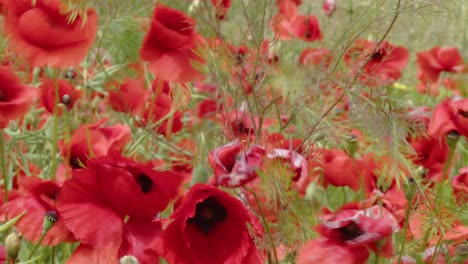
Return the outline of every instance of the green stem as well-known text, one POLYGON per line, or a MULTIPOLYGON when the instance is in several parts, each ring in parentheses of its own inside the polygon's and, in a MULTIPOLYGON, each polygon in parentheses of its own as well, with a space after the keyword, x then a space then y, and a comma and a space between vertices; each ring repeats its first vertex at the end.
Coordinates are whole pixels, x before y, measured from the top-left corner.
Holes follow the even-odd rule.
POLYGON ((56 247, 52 247, 52 251, 51 256, 52 254, 51 263, 51 264, 55 264, 55 257, 56 247))
POLYGON ((5 134, 3 129, 1 129, 0 132, 0 159, 1 159, 0 163, 1 169, 1 173, 3 174, 4 184, 4 202, 5 204, 8 200, 8 193, 9 179, 6 167, 5 145, 5 134))
POLYGON ((415 188, 413 188, 410 184, 411 188, 409 195, 409 199, 407 208, 405 214, 403 231, 402 240, 400 248, 398 255, 398 258, 396 263, 401 263, 401 261, 403 254, 406 242, 406 238, 409 224, 409 219, 411 208, 412 201, 416 192, 415 193, 415 188))
MULTIPOLYGON (((308 132, 308 134, 297 147, 296 150, 300 149, 311 136, 318 126, 325 118, 345 96, 348 90, 350 90, 358 80, 363 73, 364 69, 373 57, 369 56, 361 66, 360 69, 354 76, 350 83, 345 87, 343 91, 337 99, 321 114, 319 118, 308 132)), ((386 38, 393 27, 400 13, 401 0, 398 0, 396 8, 395 14, 389 26, 375 46, 373 50, 370 54, 373 54, 379 47, 386 38)))
POLYGON ((54 97, 53 120, 53 124, 52 137, 53 141, 51 159, 51 166, 49 178, 53 180, 55 180, 56 176, 57 164, 58 142, 58 115, 60 99, 59 96, 58 71, 57 69, 53 69, 54 89, 54 97))
POLYGON ((254 191, 244 186, 243 188, 251 194, 254 198, 258 208, 259 212, 263 225, 265 228, 274 257, 275 261, 274 263, 279 264, 278 256, 277 256, 275 243, 269 228, 269 226, 264 215, 263 211, 261 207, 261 204, 257 196, 254 191))
POLYGON ((44 232, 41 235, 41 236, 38 242, 36 243, 28 256, 28 258, 26 259, 30 260, 37 249, 45 237, 45 235, 48 233, 44 232))

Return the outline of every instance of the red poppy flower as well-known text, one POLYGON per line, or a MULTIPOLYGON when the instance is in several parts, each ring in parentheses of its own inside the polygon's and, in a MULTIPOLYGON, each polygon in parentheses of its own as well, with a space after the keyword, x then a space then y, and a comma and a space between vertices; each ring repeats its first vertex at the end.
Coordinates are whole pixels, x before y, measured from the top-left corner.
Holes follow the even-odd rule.
POLYGON ((32 103, 34 95, 34 91, 28 87, 22 84, 18 78, 9 66, 0 66, 0 83, 3 85, 0 85, 0 127, 4 127, 7 126, 10 120, 14 120, 21 117, 25 115, 29 108, 32 103))
POLYGON ((355 159, 349 156, 346 152, 339 150, 324 150, 324 158, 323 163, 318 165, 324 170, 324 185, 343 186, 347 186, 356 191, 358 191, 362 186, 367 191, 372 191, 372 188, 369 190, 368 186, 372 185, 371 181, 375 176, 373 172, 377 165, 371 154, 365 156, 360 159, 355 159))
POLYGON ((377 205, 377 210, 371 211, 374 209, 364 210, 359 210, 345 209, 333 214, 325 215, 321 224, 316 227, 316 231, 323 236, 335 242, 348 247, 353 248, 365 247, 384 257, 391 257, 393 253, 392 240, 392 234, 395 228, 399 228, 395 220, 377 213, 379 209, 377 205))
POLYGON ((248 150, 242 151, 243 148, 239 140, 234 141, 209 152, 208 160, 213 170, 215 179, 214 185, 221 185, 225 187, 237 187, 241 186, 257 177, 256 171, 262 166, 265 149, 260 146, 256 145, 251 146, 248 150))
POLYGON ((69 165, 74 169, 81 169, 83 164, 86 166, 88 160, 92 157, 99 157, 107 155, 110 151, 121 151, 131 139, 131 131, 129 127, 125 125, 117 124, 110 126, 102 126, 106 120, 102 120, 93 124, 86 124, 79 127, 72 135, 71 141, 68 146, 65 145, 62 149, 62 155, 66 158, 70 150, 70 156, 69 165))
POLYGON ((289 39, 292 37, 298 38, 310 42, 317 40, 321 40, 323 36, 320 29, 319 23, 316 17, 312 15, 307 16, 301 15, 297 13, 297 5, 292 1, 282 1, 279 4, 279 13, 272 18, 271 24, 275 32, 279 37, 281 39, 289 39))
POLYGON ((177 110, 170 110, 174 108, 172 105, 173 101, 170 95, 170 87, 168 83, 164 82, 163 86, 155 88, 153 85, 153 93, 151 98, 150 96, 149 102, 146 107, 142 111, 142 119, 139 125, 146 126, 150 125, 154 128, 157 133, 167 135, 178 132, 183 129, 182 117, 181 113, 177 110))
POLYGON ((36 177, 19 177, 18 182, 18 189, 10 191, 9 197, 9 201, 4 205, 3 210, 9 218, 15 217, 25 211, 27 211, 25 215, 16 223, 16 227, 28 241, 37 243, 41 236, 43 228, 43 223, 46 213, 53 212, 58 218, 58 220, 42 240, 41 244, 53 246, 65 241, 70 242, 74 240, 73 236, 65 225, 63 220, 56 207, 56 200, 61 188, 56 182, 43 180, 36 177))
POLYGON ((467 167, 460 169, 460 174, 452 178, 451 183, 453 188, 454 194, 458 203, 462 205, 462 204, 466 204, 468 201, 468 167, 467 167))
MULTIPOLYGON (((59 103, 63 104, 68 110, 72 109, 75 103, 80 96, 80 92, 66 80, 62 79, 55 80, 53 79, 45 79, 40 86, 40 97, 41 103, 46 110, 50 113, 54 113, 55 99, 55 95, 56 85, 58 85, 59 99, 59 103)), ((59 115, 63 111, 59 107, 59 115)))
POLYGON ((368 85, 372 86, 387 85, 400 79, 402 72, 409 60, 409 52, 405 47, 393 45, 386 41, 382 42, 380 46, 376 48, 377 43, 375 42, 364 39, 358 39, 353 46, 346 53, 344 58, 345 62, 351 69, 353 74, 357 74, 360 70, 363 64, 367 62, 364 67, 364 72, 360 76, 360 80, 368 85))
POLYGON ((225 135, 228 139, 233 140, 239 138, 249 138, 255 135, 255 131, 254 127, 258 127, 258 117, 254 116, 252 121, 251 115, 245 110, 241 106, 241 109, 237 110, 230 111, 229 113, 224 113, 220 114, 220 118, 225 132, 225 135))
POLYGON ((464 64, 463 59, 457 47, 447 47, 443 48, 439 47, 435 47, 429 50, 417 53, 417 61, 419 69, 418 74, 418 78, 424 83, 430 82, 431 83, 435 83, 439 78, 440 72, 462 72, 464 69, 464 64))
POLYGON ((135 114, 139 112, 144 106, 147 100, 148 96, 148 92, 145 88, 145 82, 141 79, 137 79, 129 78, 122 84, 118 88, 114 90, 109 91, 109 95, 108 100, 111 107, 116 111, 135 114))
POLYGON ((144 39, 140 54, 143 59, 150 62, 150 70, 157 76, 163 80, 178 82, 189 82, 200 77, 202 74, 191 65, 192 61, 199 63, 204 63, 204 61, 194 50, 202 43, 202 39, 195 30, 195 21, 182 12, 168 7, 158 3, 155 7, 151 23, 151 26, 144 39))
POLYGON ((308 174, 308 167, 307 163, 305 159, 302 155, 297 152, 292 150, 275 148, 267 156, 268 158, 274 161, 276 160, 285 161, 288 167, 292 170, 293 174, 293 178, 291 180, 296 182, 303 181, 307 178, 308 174))
POLYGON ((231 0, 211 0, 212 3, 215 8, 216 12, 216 17, 221 20, 224 20, 229 9, 231 5, 231 0))
POLYGON ((327 69, 331 61, 333 58, 328 49, 320 48, 308 48, 303 50, 299 58, 299 60, 300 64, 305 65, 322 66, 327 69))
POLYGON ((5 6, 7 10, 5 17, 5 32, 9 36, 10 46, 19 56, 27 59, 31 65, 41 67, 47 65, 55 67, 63 67, 74 66, 80 64, 86 56, 91 46, 94 41, 97 30, 97 17, 96 12, 92 9, 88 9, 86 15, 86 22, 82 16, 78 15, 74 21, 70 22, 69 17, 72 13, 64 13, 59 0, 38 0, 33 2, 29 0, 19 0, 17 1, 6 1, 5 6))
POLYGON ((314 264, 318 263, 325 264, 334 264, 338 263, 343 264, 358 264, 365 263, 369 256, 368 250, 363 247, 352 248, 344 246, 340 243, 338 243, 332 240, 324 238, 320 238, 313 240, 309 241, 298 251, 297 260, 296 264, 314 264))
POLYGON ((438 139, 442 137, 443 138, 450 132, 455 132, 468 138, 468 99, 461 99, 455 101, 448 99, 436 106, 433 113, 428 126, 428 135, 438 139))
POLYGON ((425 239, 428 245, 433 246, 437 245, 441 241, 452 241, 455 243, 465 242, 468 238, 468 227, 459 220, 455 218, 453 212, 446 208, 438 208, 437 215, 434 216, 433 212, 434 212, 433 208, 428 208, 424 204, 418 208, 418 210, 412 213, 409 220, 409 230, 415 240, 425 239), (428 232, 424 228, 436 219, 434 219, 435 216, 439 221, 443 219, 450 219, 450 222, 444 223, 444 232, 428 232))
POLYGON ((321 32, 318 19, 313 15, 304 16, 300 15, 293 20, 291 24, 293 31, 294 36, 305 41, 310 42, 318 40, 322 40, 323 36, 321 32))
POLYGON ((241 201, 225 192, 209 185, 198 184, 193 186, 181 204, 171 216, 172 222, 163 232, 161 244, 155 245, 169 263, 215 264, 219 263, 232 264, 250 264, 263 263, 263 259, 252 238, 247 226, 248 223, 259 233, 261 228, 257 219, 253 217, 249 211, 241 201))
POLYGON ((223 110, 223 104, 221 104, 216 100, 210 99, 206 99, 197 104, 197 116, 200 118, 204 118, 209 117, 214 115, 220 111, 223 110))
POLYGON ((156 239, 161 227, 159 223, 151 224, 151 222, 160 211, 164 210, 168 204, 177 194, 182 178, 178 175, 168 171, 155 171, 150 164, 143 164, 118 156, 109 156, 89 161, 88 167, 84 170, 75 170, 72 179, 66 181, 58 198, 57 207, 63 218, 65 224, 82 244, 75 254, 82 255, 88 254, 98 259, 95 263, 116 263, 120 255, 129 252, 133 254, 151 254, 143 258, 150 258, 155 252, 145 251, 148 245, 145 241, 156 239), (155 236, 147 237, 148 233, 155 236), (146 247, 140 247, 144 242, 146 247), (137 241, 140 237, 144 240, 137 241), (129 221, 123 221, 128 217, 129 221), (108 262, 102 262, 109 258, 108 262))

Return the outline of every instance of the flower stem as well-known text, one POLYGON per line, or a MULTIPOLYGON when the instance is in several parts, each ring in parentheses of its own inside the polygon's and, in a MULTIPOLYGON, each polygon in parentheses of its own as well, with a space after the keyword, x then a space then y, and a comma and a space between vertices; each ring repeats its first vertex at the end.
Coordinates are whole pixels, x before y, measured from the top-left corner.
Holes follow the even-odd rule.
POLYGON ((8 200, 8 193, 9 179, 6 167, 5 145, 5 134, 3 129, 1 129, 0 132, 0 159, 1 159, 0 163, 1 169, 1 173, 3 174, 4 184, 4 202, 5 204, 8 200))
POLYGON ((409 198, 408 203, 409 201, 405 214, 403 231, 402 240, 400 248, 398 255, 398 258, 396 263, 401 263, 401 261, 405 247, 406 239, 409 223, 409 219, 411 208, 412 201, 415 195, 416 191, 417 190, 410 185, 411 188, 410 191, 408 198, 409 198))
POLYGON ((254 198, 256 203, 259 210, 260 218, 261 216, 262 223, 265 228, 272 250, 275 261, 274 263, 278 264, 279 263, 278 256, 277 256, 275 243, 270 231, 269 226, 265 218, 263 211, 261 207, 261 204, 257 196, 254 191, 244 186, 243 188, 251 194, 254 198))
POLYGON ((57 164, 58 142, 58 115, 60 99, 59 96, 58 71, 57 69, 53 69, 54 89, 54 97, 53 120, 52 137, 53 141, 51 159, 51 166, 49 178, 53 180, 55 180, 56 176, 57 164))
POLYGON ((37 249, 45 237, 46 233, 47 234, 46 232, 42 232, 42 233, 39 240, 34 246, 30 253, 29 254, 27 259, 30 260, 37 249))

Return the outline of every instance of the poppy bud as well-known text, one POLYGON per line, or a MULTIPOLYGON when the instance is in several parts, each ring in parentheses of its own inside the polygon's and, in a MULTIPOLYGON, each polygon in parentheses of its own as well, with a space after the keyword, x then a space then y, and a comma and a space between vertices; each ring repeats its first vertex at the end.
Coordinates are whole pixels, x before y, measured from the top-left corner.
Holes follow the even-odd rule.
POLYGON ((54 225, 58 220, 58 216, 56 212, 54 211, 47 211, 44 218, 43 225, 43 231, 42 231, 44 234, 48 232, 54 225))
POLYGON ((455 246, 455 257, 453 260, 454 262, 452 263, 467 263, 463 261, 465 261, 468 260, 468 243, 463 243, 455 246))
POLYGON ((358 140, 356 135, 351 134, 347 136, 346 135, 346 140, 347 144, 346 149, 349 155, 352 156, 353 156, 356 151, 357 147, 357 142, 358 140))
POLYGON ((68 105, 70 103, 71 99, 70 95, 66 94, 64 94, 61 99, 61 102, 66 105, 68 105))
POLYGON ((128 255, 126 256, 122 256, 124 257, 120 258, 120 264, 139 264, 139 262, 134 256, 130 256, 128 255))
POLYGON ((21 239, 21 237, 17 234, 13 232, 8 235, 5 240, 5 246, 8 258, 12 260, 16 260, 17 257, 20 249, 21 239))
POLYGON ((447 137, 447 143, 450 149, 453 149, 456 145, 458 141, 459 137, 460 139, 460 134, 456 131, 452 131, 448 133, 446 137, 447 137))

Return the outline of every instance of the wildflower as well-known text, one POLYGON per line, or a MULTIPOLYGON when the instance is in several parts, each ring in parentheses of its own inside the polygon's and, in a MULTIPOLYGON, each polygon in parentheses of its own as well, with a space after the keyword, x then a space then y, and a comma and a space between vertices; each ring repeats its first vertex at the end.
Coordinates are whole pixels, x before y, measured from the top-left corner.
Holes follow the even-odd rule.
POLYGON ((265 149, 260 146, 256 145, 251 146, 248 150, 242 150, 243 148, 239 140, 236 140, 228 144, 215 149, 209 153, 208 160, 214 172, 215 180, 215 185, 221 185, 225 187, 237 187, 241 186, 257 177, 256 171, 262 166, 265 149))
POLYGON ((418 74, 418 79, 425 83, 435 83, 439 78, 441 72, 462 72, 465 68, 463 59, 457 47, 439 47, 437 46, 427 51, 417 52, 417 61, 419 69, 418 74))
POLYGON ((70 23, 70 13, 63 13, 63 8, 59 0, 39 0, 35 1, 25 0, 21 0, 15 1, 11 0, 3 2, 6 8, 5 21, 5 31, 7 36, 9 36, 10 46, 16 53, 19 57, 23 57, 33 66, 41 67, 46 65, 63 68, 80 64, 87 54, 91 46, 94 41, 97 30, 97 15, 93 8, 86 11, 86 22, 80 14, 70 23))
POLYGON ((451 182, 456 200, 460 205, 465 204, 468 200, 468 167, 467 167, 460 169, 460 174, 452 178, 451 182))
MULTIPOLYGON (((42 105, 49 113, 53 113, 56 102, 55 93, 57 85, 59 104, 63 105, 68 110, 72 109, 74 105, 80 96, 80 92, 71 84, 67 80, 61 79, 56 80, 52 79, 44 79, 40 87, 40 101, 42 105)), ((59 108, 58 114, 62 114, 62 109, 59 108)))
POLYGON ((116 155, 90 160, 85 170, 74 170, 72 178, 66 181, 58 198, 57 207, 66 225, 81 244, 71 258, 72 263, 81 263, 85 260, 95 263, 117 263, 118 259, 126 254, 134 256, 142 263, 154 263, 155 252, 145 251, 150 243, 159 236, 161 229, 161 222, 152 222, 160 211, 165 209, 168 204, 178 193, 182 177, 169 171, 155 171, 150 164, 140 163, 116 155))
POLYGON ((201 77, 201 73, 192 66, 190 61, 195 61, 199 63, 204 63, 204 59, 197 54, 195 50, 203 41, 195 30, 195 21, 182 12, 168 7, 158 3, 155 7, 150 28, 145 37, 140 51, 140 55, 143 60, 150 62, 150 70, 157 76, 163 80, 178 82, 189 82, 201 77))
POLYGON ((140 121, 139 125, 143 126, 152 125, 157 125, 152 128, 159 134, 169 135, 170 134, 179 132, 183 128, 182 117, 181 113, 177 110, 173 110, 173 100, 170 94, 171 88, 168 82, 164 81, 161 84, 160 80, 155 80, 152 88, 153 92, 149 99, 149 102, 142 111, 142 118, 140 121))
POLYGON ((353 75, 358 74, 362 66, 363 68, 363 72, 360 76, 360 81, 370 86, 388 85, 400 79, 403 70, 406 66, 409 60, 409 52, 405 47, 392 45, 387 41, 383 41, 378 48, 376 42, 363 39, 358 39, 350 49, 346 53, 344 58, 346 65, 350 67, 353 75))
MULTIPOLYGON (((57 211, 56 201, 61 188, 59 184, 54 181, 45 180, 35 177, 27 177, 23 176, 18 178, 18 188, 9 192, 9 200, 4 206, 4 210, 9 218, 15 217, 26 210, 26 214, 20 218, 16 225, 19 232, 29 241, 36 243, 39 241, 43 231, 43 221, 44 217, 48 211, 57 211)), ((65 241, 69 242, 74 240, 72 235, 64 223, 59 213, 57 221, 47 233, 40 244, 53 246, 65 241)))
POLYGON ((247 227, 248 223, 259 233, 261 228, 260 223, 251 214, 241 201, 223 191, 208 185, 198 184, 193 186, 181 204, 171 216, 172 221, 162 235, 162 241, 155 245, 162 252, 162 256, 170 263, 202 263, 206 264, 225 263, 239 263, 252 264, 263 263, 263 258, 255 245, 247 227))
POLYGON ((131 132, 129 127, 125 125, 119 124, 108 126, 102 126, 106 120, 104 119, 93 124, 85 124, 81 126, 73 132, 70 143, 62 145, 62 156, 67 157, 69 150, 70 154, 68 162, 70 167, 74 169, 79 169, 87 165, 87 161, 91 158, 104 156, 113 151, 122 151, 125 146, 131 139, 131 132))
POLYGON ((363 247, 353 248, 344 246, 341 244, 331 240, 324 238, 320 238, 308 241, 299 251, 297 256, 297 260, 296 264, 316 264, 314 263, 331 264, 339 263, 342 264, 359 264, 363 263, 367 260, 369 256, 369 252, 363 247))
POLYGON ((9 121, 14 120, 18 118, 23 117, 28 110, 33 100, 34 94, 33 90, 26 86, 21 83, 18 78, 9 66, 0 66, 0 127, 4 127, 8 125, 9 121))
POLYGON ((231 0, 211 0, 212 3, 215 8, 216 12, 216 17, 220 20, 224 20, 231 5, 231 0))
POLYGON ((119 85, 117 89, 110 90, 108 100, 111 107, 113 109, 120 112, 136 114, 144 107, 148 97, 148 92, 145 88, 145 83, 143 79, 139 79, 127 78, 125 82, 119 85))
POLYGON ((444 137, 451 132, 455 132, 468 138, 468 99, 452 100, 448 99, 436 106, 434 110, 428 126, 428 135, 438 139, 444 137))

